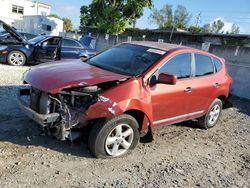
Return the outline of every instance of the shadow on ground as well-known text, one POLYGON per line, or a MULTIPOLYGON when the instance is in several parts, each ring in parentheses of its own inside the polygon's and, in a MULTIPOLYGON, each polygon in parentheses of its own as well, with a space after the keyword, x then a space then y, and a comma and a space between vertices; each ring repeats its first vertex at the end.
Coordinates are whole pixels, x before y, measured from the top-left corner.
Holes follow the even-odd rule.
POLYGON ((233 107, 237 109, 238 111, 247 115, 250 116, 250 100, 248 99, 242 98, 235 96, 231 96, 233 97, 230 97, 231 102, 232 100, 233 106, 233 107))

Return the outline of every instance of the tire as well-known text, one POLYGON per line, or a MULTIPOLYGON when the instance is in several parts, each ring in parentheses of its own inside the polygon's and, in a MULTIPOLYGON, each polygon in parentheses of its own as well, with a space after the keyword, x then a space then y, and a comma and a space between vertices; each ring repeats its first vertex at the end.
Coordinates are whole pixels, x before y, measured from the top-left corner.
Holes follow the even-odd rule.
POLYGON ((89 140, 89 147, 93 155, 97 158, 109 158, 120 157, 130 153, 138 144, 140 138, 138 128, 139 130, 139 126, 136 119, 129 115, 124 114, 119 116, 105 121, 101 120, 94 125, 90 133, 89 140))
POLYGON ((8 54, 7 58, 7 62, 9 65, 16 66, 21 66, 25 64, 27 59, 25 55, 23 55, 25 54, 19 51, 14 51, 16 50, 12 51, 8 54))
POLYGON ((202 117, 198 119, 198 124, 200 128, 207 129, 214 127, 218 121, 220 117, 222 109, 222 101, 218 99, 215 99, 212 104, 211 104, 207 113, 207 114, 202 117))

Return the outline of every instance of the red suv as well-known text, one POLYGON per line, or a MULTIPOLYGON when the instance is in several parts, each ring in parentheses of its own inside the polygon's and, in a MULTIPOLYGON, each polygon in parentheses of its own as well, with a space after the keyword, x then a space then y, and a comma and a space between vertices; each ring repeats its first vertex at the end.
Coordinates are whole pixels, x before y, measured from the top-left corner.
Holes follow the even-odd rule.
POLYGON ((99 54, 83 62, 77 61, 61 63, 43 64, 33 68, 25 75, 25 83, 30 84, 30 89, 21 89, 18 98, 18 103, 23 112, 42 126, 58 139, 64 140, 71 137, 72 128, 81 130, 82 127, 90 126, 89 147, 94 156, 105 158, 122 156, 136 147, 141 135, 150 135, 152 127, 172 124, 192 119, 197 119, 198 125, 205 129, 213 127, 217 122, 224 104, 228 98, 232 80, 228 73, 223 59, 209 53, 195 49, 172 44, 152 42, 132 42, 121 44, 99 54), (25 104, 24 95, 29 96, 29 104, 25 104))

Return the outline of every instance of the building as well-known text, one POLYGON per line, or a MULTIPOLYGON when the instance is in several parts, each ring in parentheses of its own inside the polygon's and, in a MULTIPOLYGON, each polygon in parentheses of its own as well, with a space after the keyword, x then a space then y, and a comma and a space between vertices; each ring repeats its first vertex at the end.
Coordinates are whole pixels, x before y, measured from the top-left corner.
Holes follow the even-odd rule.
POLYGON ((62 20, 57 18, 44 16, 40 15, 36 15, 34 16, 23 16, 23 18, 24 19, 15 21, 14 26, 17 30, 28 33, 31 33, 37 35, 42 34, 59 36, 59 33, 63 31, 63 22, 62 20))
POLYGON ((59 19, 55 18, 48 17, 51 13, 51 5, 46 4, 31 0, 0 0, 1 9, 0 14, 0 20, 1 20, 10 25, 23 32, 26 32, 34 34, 41 34, 43 33, 53 35, 58 35, 60 34, 58 33, 63 31, 63 21, 59 19))

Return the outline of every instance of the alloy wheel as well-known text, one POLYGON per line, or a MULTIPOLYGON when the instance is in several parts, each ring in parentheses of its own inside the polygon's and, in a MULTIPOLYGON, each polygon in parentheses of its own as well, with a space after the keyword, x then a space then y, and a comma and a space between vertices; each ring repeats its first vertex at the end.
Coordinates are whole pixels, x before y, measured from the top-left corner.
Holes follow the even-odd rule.
POLYGON ((211 126, 212 125, 217 122, 218 118, 220 114, 221 109, 219 105, 218 104, 214 105, 214 107, 210 110, 209 115, 208 122, 211 126))
POLYGON ((118 156, 122 155, 127 152, 127 151, 130 147, 133 141, 134 136, 134 132, 130 125, 126 124, 120 124, 115 127, 115 128, 111 130, 106 139, 105 144, 105 149, 107 153, 111 156, 118 156))
POLYGON ((22 65, 24 63, 25 59, 25 58, 21 53, 15 52, 16 53, 12 53, 9 58, 10 63, 14 65, 22 65))

